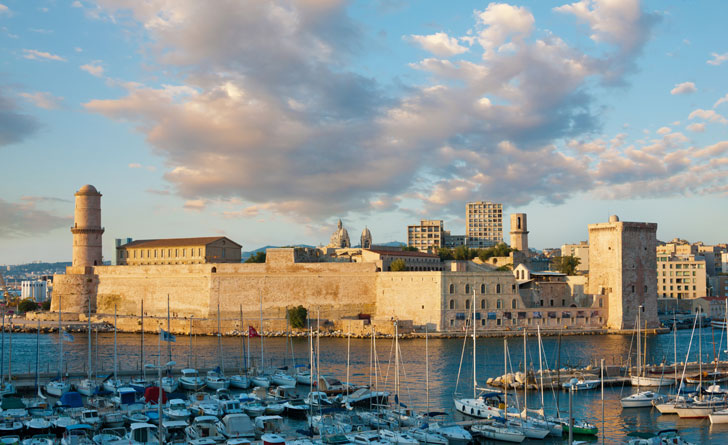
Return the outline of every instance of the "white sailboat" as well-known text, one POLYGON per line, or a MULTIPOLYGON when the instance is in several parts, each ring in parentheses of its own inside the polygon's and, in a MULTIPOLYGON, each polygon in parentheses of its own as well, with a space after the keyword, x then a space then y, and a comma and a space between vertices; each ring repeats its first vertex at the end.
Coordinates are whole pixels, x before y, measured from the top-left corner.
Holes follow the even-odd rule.
MULTIPOLYGON (((63 343, 62 312, 62 298, 59 293, 59 307, 58 330, 59 352, 59 369, 58 380, 51 380, 46 386, 46 392, 51 395, 59 397, 64 393, 71 390, 71 384, 63 378, 63 343)), ((3 326, 4 324, 4 311, 3 313, 3 326)))
POLYGON ((248 374, 248 367, 247 360, 243 367, 243 362, 245 359, 245 340, 243 336, 244 322, 242 306, 240 304, 240 324, 241 328, 240 343, 240 361, 241 365, 238 374, 230 376, 230 386, 234 388, 243 389, 248 389, 251 384, 248 374))
MULTIPOLYGON (((179 386, 179 380, 171 374, 171 369, 167 369, 165 374, 162 378, 161 386, 164 391, 168 393, 172 393, 176 391, 179 386)), ((167 332, 171 334, 170 317, 170 298, 168 293, 167 298, 167 332)), ((172 361, 171 346, 171 342, 167 342, 168 354, 168 363, 172 361)))
POLYGON ((218 369, 208 371, 205 381, 208 388, 216 390, 229 388, 231 382, 224 375, 224 366, 222 356, 221 336, 220 325, 220 307, 218 302, 217 311, 217 326, 218 348, 218 369))
POLYGON ((114 394, 117 392, 118 388, 122 387, 123 383, 118 379, 118 371, 117 338, 117 308, 115 304, 114 313, 114 369, 113 376, 106 379, 103 383, 104 389, 114 394))
POLYGON ((264 371, 264 350, 263 327, 263 318, 262 293, 260 293, 260 331, 259 335, 260 339, 260 344, 261 360, 257 370, 256 374, 250 377, 252 384, 259 387, 266 388, 270 387, 271 381, 269 376, 264 371))
MULTIPOLYGON (((709 414, 709 419, 712 424, 721 424, 728 423, 728 409, 721 409, 709 414)), ((726 299, 725 317, 724 319, 728 322, 728 299, 726 299)), ((725 330, 727 342, 728 342, 728 323, 723 323, 725 330)))
MULTIPOLYGON (((621 404, 623 408, 636 408, 651 407, 656 403, 660 403, 665 397, 652 391, 640 391, 641 381, 638 379, 634 381, 638 389, 638 392, 621 399, 621 404)), ((641 314, 643 307, 641 304, 638 309, 637 320, 637 376, 642 376, 642 371, 641 333, 641 314)))
POLYGON ((87 326, 88 346, 88 359, 87 368, 88 370, 86 379, 82 379, 80 383, 76 385, 76 388, 79 393, 86 396, 92 396, 98 387, 98 382, 93 377, 91 355, 92 351, 91 346, 92 345, 91 338, 91 308, 90 295, 87 302, 88 308, 88 322, 87 326))

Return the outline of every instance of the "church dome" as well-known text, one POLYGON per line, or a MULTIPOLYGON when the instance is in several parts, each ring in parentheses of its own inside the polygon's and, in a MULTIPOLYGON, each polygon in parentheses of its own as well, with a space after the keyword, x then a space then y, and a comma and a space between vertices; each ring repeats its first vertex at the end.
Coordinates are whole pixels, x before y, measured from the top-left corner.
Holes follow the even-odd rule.
POLYGON ((611 215, 609 218, 609 222, 612 223, 619 222, 620 220, 618 216, 616 215, 611 215))
POLYGON ((365 228, 362 232, 361 236, 364 237, 371 237, 371 233, 369 229, 365 227, 365 228))

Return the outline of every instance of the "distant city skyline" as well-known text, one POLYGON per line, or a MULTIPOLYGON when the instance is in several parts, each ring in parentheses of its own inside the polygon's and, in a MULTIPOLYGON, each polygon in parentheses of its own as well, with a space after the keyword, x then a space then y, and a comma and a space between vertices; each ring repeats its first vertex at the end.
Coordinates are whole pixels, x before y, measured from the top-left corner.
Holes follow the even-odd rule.
POLYGON ((129 3, 116 0, 41 1, 0 0, 0 252, 0 264, 70 260, 73 193, 87 182, 103 193, 104 260, 114 260, 114 238, 154 238, 226 235, 249 251, 265 245, 326 244, 340 217, 356 245, 363 227, 370 228, 374 242, 407 241, 407 226, 423 219, 442 219, 452 234, 465 234, 465 202, 482 200, 503 203, 503 231, 507 241, 511 212, 528 213, 529 246, 539 249, 587 240, 587 224, 606 221, 611 213, 626 221, 657 222, 657 239, 667 241, 676 237, 713 244, 728 241, 724 228, 728 187, 728 31, 722 21, 728 6, 716 0, 702 3, 624 0, 483 2, 333 1, 220 2, 214 9, 199 1, 129 3))

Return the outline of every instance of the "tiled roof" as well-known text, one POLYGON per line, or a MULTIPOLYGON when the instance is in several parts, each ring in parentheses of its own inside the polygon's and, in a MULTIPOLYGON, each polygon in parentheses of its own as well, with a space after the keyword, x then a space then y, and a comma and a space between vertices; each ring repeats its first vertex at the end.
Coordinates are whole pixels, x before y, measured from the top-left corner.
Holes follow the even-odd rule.
POLYGON ((385 256, 420 257, 435 258, 439 258, 438 255, 417 251, 404 251, 394 250, 364 249, 374 253, 385 256))
POLYGON ((206 245, 219 240, 224 239, 238 247, 243 247, 226 237, 220 236, 215 237, 178 238, 141 240, 135 240, 119 247, 124 248, 137 248, 141 247, 146 248, 167 247, 184 246, 188 246, 192 245, 197 246, 202 245, 206 245))

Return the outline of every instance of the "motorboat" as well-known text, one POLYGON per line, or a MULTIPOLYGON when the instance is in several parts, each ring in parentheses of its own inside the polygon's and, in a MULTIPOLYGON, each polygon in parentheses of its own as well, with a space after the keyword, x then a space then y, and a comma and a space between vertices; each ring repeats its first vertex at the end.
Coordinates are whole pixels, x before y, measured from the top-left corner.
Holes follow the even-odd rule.
MULTIPOLYGON (((312 379, 311 373, 309 370, 305 369, 300 369, 296 372, 295 377, 297 383, 304 385, 311 385, 312 379)), ((315 384, 316 386, 316 382, 312 382, 315 384)))
POLYGON ((414 438, 420 443, 424 445, 449 445, 448 439, 442 435, 433 431, 426 427, 424 428, 413 428, 409 430, 409 434, 414 438))
POLYGON ((35 435, 30 438, 24 439, 22 442, 23 445, 55 445, 57 438, 54 434, 40 434, 39 435, 35 435))
POLYGON ((43 417, 34 417, 29 419, 24 422, 25 430, 26 435, 31 435, 48 433, 51 429, 53 425, 49 420, 43 417))
POLYGON ((273 415, 275 416, 260 416, 256 418, 254 422, 255 430, 256 434, 262 435, 265 434, 278 434, 282 431, 283 419, 281 416, 273 415))
POLYGON ((419 441, 407 432, 394 431, 387 429, 383 429, 379 431, 380 437, 385 441, 395 444, 404 445, 419 445, 419 441))
POLYGON ((162 378, 161 386, 163 390, 167 393, 174 393, 178 388, 180 383, 178 379, 172 376, 166 376, 162 378))
POLYGON ((721 424, 728 423, 728 409, 724 409, 716 411, 709 414, 709 419, 712 424, 721 424))
MULTIPOLYGON (((583 420, 573 419, 573 434, 579 435, 590 436, 596 436, 598 433, 598 429, 595 425, 583 420)), ((560 420, 563 429, 563 433, 567 435, 572 426, 571 426, 568 418, 558 420, 560 420)))
POLYGON ((94 435, 93 440, 94 444, 101 445, 105 445, 109 444, 120 443, 123 441, 126 431, 125 429, 109 428, 103 430, 99 433, 94 435))
POLYGON ((214 370, 208 371, 205 379, 205 383, 208 388, 216 390, 221 389, 227 389, 230 385, 230 381, 224 376, 221 373, 214 370))
POLYGON ((635 408, 652 407, 655 400, 661 401, 664 400, 664 396, 650 391, 644 391, 633 394, 621 399, 621 404, 623 408, 635 408))
POLYGON ((198 374, 197 370, 189 368, 181 369, 181 377, 179 377, 179 385, 184 389, 190 391, 199 391, 205 387, 205 381, 198 374))
POLYGON ((22 431, 24 426, 21 421, 7 418, 0 420, 0 436, 6 436, 20 434, 22 431))
POLYGON ((382 439, 376 431, 364 431, 348 436, 351 443, 362 445, 388 445, 391 443, 382 439))
POLYGON ((288 417, 296 419, 305 419, 307 415, 310 410, 310 406, 301 399, 294 399, 288 401, 284 403, 284 414, 288 417))
POLYGON ((67 415, 63 415, 56 418, 51 421, 52 425, 52 432, 58 436, 61 436, 66 430, 68 426, 73 425, 80 422, 75 418, 73 418, 67 415))
POLYGON ((123 427, 125 421, 123 413, 118 411, 111 411, 105 413, 101 416, 102 418, 102 423, 105 427, 110 428, 114 428, 123 427))
POLYGON ((256 386, 259 387, 265 388, 269 388, 271 383, 270 377, 265 375, 261 374, 259 375, 250 376, 250 378, 251 384, 256 386))
POLYGON ((439 434, 448 439, 450 445, 466 445, 473 440, 472 434, 461 426, 456 424, 444 424, 437 422, 435 422, 429 425, 429 431, 439 434))
POLYGON ((674 429, 668 429, 657 432, 657 434, 638 432, 632 432, 627 435, 629 439, 625 444, 630 445, 693 445, 692 443, 688 442, 678 435, 678 431, 674 429))
POLYGON ((634 375, 630 377, 630 382, 632 386, 639 387, 658 387, 669 386, 673 384, 675 380, 662 376, 648 376, 644 375, 642 376, 634 375))
POLYGON ((127 411, 123 416, 125 423, 130 425, 133 423, 150 423, 150 418, 140 410, 133 410, 131 411, 127 411))
POLYGON ((111 392, 112 394, 116 394, 117 390, 122 387, 127 386, 120 380, 113 377, 109 378, 103 382, 103 388, 107 391, 111 392))
POLYGON ((475 424, 471 428, 474 434, 479 435, 487 439, 496 440, 514 443, 520 443, 524 441, 526 437, 524 433, 517 429, 510 427, 504 423, 492 420, 488 422, 475 424))
POLYGON ((81 412, 80 420, 84 424, 89 425, 94 428, 100 427, 102 423, 102 419, 99 415, 98 411, 94 409, 86 409, 81 412))
POLYGON ((309 392, 304 401, 308 404, 315 407, 320 407, 331 406, 333 402, 329 399, 326 393, 321 391, 313 391, 309 392))
POLYGON ((185 430, 189 424, 185 421, 169 420, 165 420, 163 423, 164 431, 166 432, 165 443, 169 445, 187 445, 187 438, 185 430))
POLYGON ((263 445, 285 445, 286 441, 282 435, 274 433, 268 433, 261 436, 261 440, 263 445))
POLYGON ((188 441, 191 444, 198 444, 209 443, 209 440, 219 443, 225 441, 225 436, 222 435, 219 421, 217 417, 203 415, 195 418, 192 424, 185 429, 188 441))
POLYGON ((190 418, 191 412, 188 408, 184 400, 180 399, 171 399, 167 407, 163 409, 163 414, 171 420, 175 420, 186 421, 190 418))
POLYGON ((76 386, 76 390, 83 395, 89 397, 94 395, 97 391, 99 387, 99 383, 94 379, 83 378, 76 386))
POLYGON ((61 440, 61 445, 93 445, 93 441, 89 436, 93 430, 92 425, 80 423, 79 424, 69 425, 66 429, 61 440))
POLYGON ((241 414, 228 414, 223 417, 221 422, 225 428, 221 431, 224 436, 229 439, 248 438, 253 439, 255 436, 255 427, 248 415, 240 413, 241 414))
POLYGON ((543 439, 550 434, 550 428, 544 425, 543 426, 533 422, 528 419, 511 418, 505 421, 505 425, 521 432, 529 439, 543 439))
POLYGON ((228 400, 220 402, 219 405, 222 415, 231 414, 236 414, 245 413, 239 401, 232 399, 233 400, 228 400))
POLYGON ((27 407, 25 403, 21 398, 17 397, 5 397, 1 399, 0 406, 2 412, 2 416, 6 418, 12 418, 16 419, 28 417, 29 413, 27 407))
POLYGON ((600 384, 600 380, 589 380, 579 379, 575 382, 564 382, 561 387, 568 390, 572 388, 576 391, 581 390, 589 390, 597 388, 600 384))
POLYGON ((331 415, 316 415, 311 417, 309 423, 314 432, 322 436, 329 436, 333 434, 347 434, 353 432, 353 425, 350 423, 331 415))
POLYGON ((140 444, 157 445, 159 444, 158 435, 158 430, 157 426, 147 423, 132 423, 126 436, 126 439, 128 439, 134 444, 140 444))

